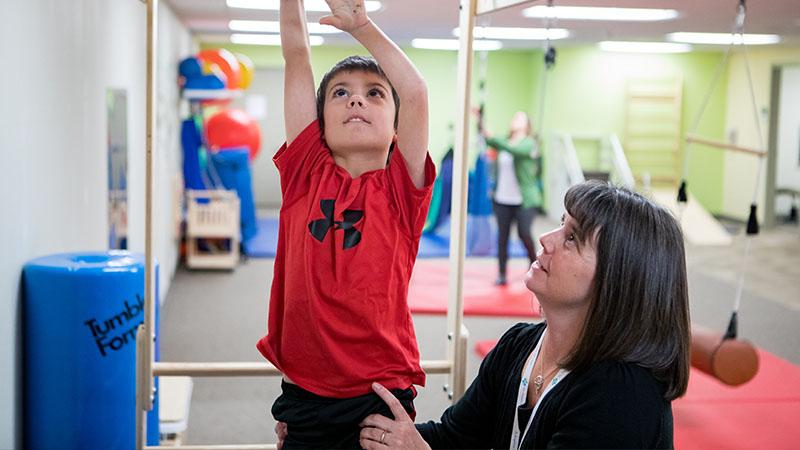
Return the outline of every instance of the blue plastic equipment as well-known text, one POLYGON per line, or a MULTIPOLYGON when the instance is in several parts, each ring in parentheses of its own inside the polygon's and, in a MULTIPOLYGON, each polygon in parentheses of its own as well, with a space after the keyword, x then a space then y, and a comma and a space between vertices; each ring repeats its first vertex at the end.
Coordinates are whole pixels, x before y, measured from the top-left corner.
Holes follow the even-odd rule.
POLYGON ((202 145, 202 138, 194 118, 190 117, 182 122, 181 135, 181 139, 183 151, 183 172, 184 184, 186 189, 204 190, 206 186, 203 180, 200 157, 200 153, 202 145))
MULTIPOLYGON (((124 251, 105 252, 56 254, 35 259, 25 265, 23 275, 24 302, 23 319, 24 384, 23 397, 23 449, 135 449, 135 329, 143 321, 145 264, 143 255, 124 251)), ((158 399, 147 417, 147 445, 158 445, 158 399)))
POLYGON ((225 148, 211 155, 211 160, 218 176, 222 183, 224 188, 236 191, 240 201, 241 242, 246 242, 256 234, 258 227, 252 189, 252 183, 249 159, 249 149, 245 147, 225 148))

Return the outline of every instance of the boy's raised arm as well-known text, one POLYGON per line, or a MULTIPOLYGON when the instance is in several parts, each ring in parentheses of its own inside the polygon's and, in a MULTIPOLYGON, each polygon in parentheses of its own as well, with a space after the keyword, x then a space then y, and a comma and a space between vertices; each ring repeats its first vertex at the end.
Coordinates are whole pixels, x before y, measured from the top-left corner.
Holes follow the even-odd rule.
POLYGON ((316 117, 316 101, 313 76, 310 59, 310 51, 303 0, 281 0, 280 7, 280 31, 282 52, 285 63, 284 84, 284 116, 286 141, 289 145, 316 117))
POLYGON ((349 33, 365 47, 376 60, 397 92, 400 99, 400 105, 397 135, 399 148, 407 164, 411 178, 417 187, 422 187, 424 183, 424 169, 428 146, 428 96, 426 83, 416 68, 400 48, 395 44, 367 17, 363 0, 326 0, 333 14, 320 19, 320 23, 331 25, 349 33))

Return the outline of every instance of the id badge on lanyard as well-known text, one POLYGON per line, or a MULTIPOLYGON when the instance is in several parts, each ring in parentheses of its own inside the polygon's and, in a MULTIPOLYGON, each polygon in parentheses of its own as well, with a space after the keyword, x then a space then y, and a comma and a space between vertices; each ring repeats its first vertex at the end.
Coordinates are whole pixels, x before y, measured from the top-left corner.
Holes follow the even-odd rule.
POLYGON ((529 430, 539 406, 546 395, 555 385, 570 372, 564 369, 560 369, 539 397, 531 413, 524 430, 520 430, 519 425, 519 408, 527 403, 527 397, 528 393, 530 376, 539 354, 546 331, 545 329, 531 354, 532 355, 529 361, 526 365, 520 383, 515 409, 510 445, 510 450, 520 450, 522 441, 529 430))
POLYGON ((538 356, 547 329, 545 329, 539 339, 524 370, 521 378, 515 407, 513 425, 510 444, 510 450, 519 450, 522 438, 529 428, 532 422, 534 414, 532 413, 524 430, 520 430, 519 425, 519 408, 527 403, 527 397, 528 393, 530 376, 538 356))

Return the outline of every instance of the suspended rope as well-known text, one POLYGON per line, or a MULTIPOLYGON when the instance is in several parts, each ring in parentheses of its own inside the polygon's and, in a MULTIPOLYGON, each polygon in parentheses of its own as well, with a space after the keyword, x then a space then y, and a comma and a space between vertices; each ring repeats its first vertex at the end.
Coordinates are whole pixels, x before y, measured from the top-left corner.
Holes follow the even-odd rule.
POLYGON ((691 124, 691 134, 686 135, 682 178, 678 192, 679 216, 681 216, 688 199, 687 190, 688 164, 691 146, 696 143, 724 149, 756 154, 759 158, 757 173, 747 222, 745 245, 732 312, 727 328, 720 342, 719 337, 701 330, 693 329, 692 336, 693 345, 692 358, 692 365, 726 383, 732 385, 737 385, 749 381, 758 370, 758 358, 755 349, 747 342, 737 340, 738 332, 738 318, 752 239, 760 231, 757 219, 757 199, 765 153, 765 145, 758 114, 747 51, 747 47, 744 43, 744 28, 746 13, 745 0, 739 0, 736 17, 732 32, 732 38, 717 69, 697 115, 691 124), (733 145, 716 143, 697 137, 695 133, 715 87, 723 70, 727 65, 732 48, 737 45, 737 34, 744 50, 743 54, 758 140, 759 151, 733 145))
MULTIPOLYGON (((746 231, 747 235, 744 257, 734 304, 733 314, 726 334, 726 338, 735 338, 737 334, 737 329, 736 316, 740 306, 744 283, 746 269, 752 237, 759 233, 759 225, 757 219, 757 197, 765 159, 760 157, 757 170, 755 186, 753 192, 746 231)), ((759 146, 762 150, 766 148, 759 118, 750 67, 747 47, 744 43, 744 35, 743 31, 746 7, 745 0, 740 0, 739 13, 737 20, 737 24, 742 40, 743 52, 747 76, 753 115, 757 133, 759 146)))
MULTIPOLYGON (((731 42, 726 48, 722 60, 717 67, 715 73, 703 99, 701 106, 693 120, 690 129, 691 136, 695 134, 719 79, 727 63, 731 51, 736 40, 732 38, 731 42)), ((688 164, 690 157, 690 151, 694 140, 684 140, 684 153, 682 169, 682 177, 678 192, 678 196, 677 200, 679 205, 687 203, 688 199, 687 192, 688 164)), ((741 23, 743 27, 743 2, 740 2, 739 9, 733 31, 732 32, 732 37, 736 35, 741 23)))
MULTIPOLYGON (((488 60, 488 50, 485 49, 480 51, 478 58, 478 95, 477 132, 477 146, 479 158, 487 151, 486 137, 483 133, 485 129, 485 108, 487 96, 487 82, 488 60)), ((481 25, 485 29, 488 25, 488 18, 484 18, 481 25)))
MULTIPOLYGON (((476 144, 478 152, 478 157, 476 161, 476 167, 481 158, 485 158, 489 147, 486 143, 486 137, 484 134, 486 123, 484 122, 486 111, 486 76, 489 66, 489 51, 485 49, 478 52, 478 119, 475 125, 477 128, 477 140, 476 144)), ((481 22, 481 27, 484 29, 489 26, 489 18, 485 16, 481 22)))
POLYGON ((483 136, 485 108, 487 93, 486 83, 488 60, 488 50, 483 50, 479 53, 478 66, 478 80, 478 122, 477 120, 479 145, 484 151, 486 146, 485 141, 485 136, 483 136))
MULTIPOLYGON (((552 24, 552 18, 550 14, 548 14, 545 20, 545 28, 546 30, 544 50, 544 70, 542 76, 542 83, 540 84, 539 103, 539 111, 537 117, 538 122, 536 130, 536 134, 541 134, 543 129, 544 119, 545 104, 547 89, 547 82, 549 73, 556 61, 556 49, 551 45, 550 36, 550 31, 552 24)), ((548 0, 548 8, 553 8, 553 0, 548 0)))

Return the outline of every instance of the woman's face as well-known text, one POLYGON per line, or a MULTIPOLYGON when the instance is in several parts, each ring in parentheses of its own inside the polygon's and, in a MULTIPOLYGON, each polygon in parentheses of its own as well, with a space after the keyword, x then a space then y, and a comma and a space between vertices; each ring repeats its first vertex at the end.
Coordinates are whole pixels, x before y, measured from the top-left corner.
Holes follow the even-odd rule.
POLYGON ((513 131, 521 131, 528 132, 529 121, 526 113, 522 111, 518 111, 512 118, 510 125, 510 129, 513 131))
POLYGON ((589 296, 596 270, 596 236, 586 236, 581 243, 578 239, 575 220, 566 212, 560 227, 541 236, 539 240, 542 246, 537 259, 532 265, 526 276, 526 287, 536 295, 537 299, 548 312, 562 308, 587 308, 589 304, 589 296))

